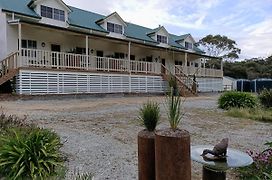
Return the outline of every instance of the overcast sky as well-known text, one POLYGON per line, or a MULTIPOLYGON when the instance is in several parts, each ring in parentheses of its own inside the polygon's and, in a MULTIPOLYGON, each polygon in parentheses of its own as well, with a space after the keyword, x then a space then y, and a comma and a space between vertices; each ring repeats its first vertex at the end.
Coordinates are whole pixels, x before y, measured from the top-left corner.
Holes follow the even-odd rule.
POLYGON ((169 32, 177 35, 181 35, 187 33, 191 33, 197 40, 209 34, 216 34, 225 35, 237 42, 238 46, 242 51, 240 58, 265 57, 272 54, 272 0, 90 0, 63 0, 67 4, 75 7, 105 15, 107 15, 115 11, 126 21, 130 22, 151 28, 155 28, 162 24, 167 30, 169 32))

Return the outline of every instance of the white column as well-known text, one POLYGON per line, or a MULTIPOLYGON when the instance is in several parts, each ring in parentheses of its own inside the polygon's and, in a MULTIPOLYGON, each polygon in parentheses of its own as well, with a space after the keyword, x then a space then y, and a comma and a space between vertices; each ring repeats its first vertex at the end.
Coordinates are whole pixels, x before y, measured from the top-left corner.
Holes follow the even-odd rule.
POLYGON ((186 52, 184 57, 185 59, 184 68, 184 72, 187 76, 188 72, 188 68, 187 66, 188 60, 188 55, 186 52))
POLYGON ((128 45, 128 64, 129 78, 129 92, 131 92, 131 64, 130 60, 131 48, 131 42, 129 42, 128 45))
POLYGON ((18 58, 19 64, 18 62, 20 68, 22 65, 21 50, 22 52, 22 27, 20 22, 18 25, 18 39, 19 43, 18 41, 19 45, 18 43, 19 49, 19 53, 18 58))
POLYGON ((88 71, 89 67, 89 44, 88 40, 89 42, 89 38, 86 34, 85 41, 86 47, 85 45, 86 49, 86 68, 88 71))
POLYGON ((223 59, 221 57, 221 68, 222 78, 223 76, 223 59))

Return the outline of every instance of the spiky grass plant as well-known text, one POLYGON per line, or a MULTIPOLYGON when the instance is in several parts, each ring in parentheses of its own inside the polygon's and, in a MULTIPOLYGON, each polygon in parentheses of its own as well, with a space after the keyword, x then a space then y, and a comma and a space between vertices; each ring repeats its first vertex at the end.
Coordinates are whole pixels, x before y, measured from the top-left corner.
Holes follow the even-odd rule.
POLYGON ((1 137, 1 141, 3 145, 0 148, 0 174, 9 179, 44 179, 54 175, 57 168, 63 165, 61 155, 59 151, 60 146, 61 146, 59 137, 54 133, 48 130, 40 129, 35 129, 28 135, 17 132, 14 129, 14 134, 7 135, 1 137))
POLYGON ((170 125, 171 128, 175 131, 177 129, 180 122, 184 114, 181 109, 183 102, 180 96, 180 95, 175 96, 174 94, 174 90, 175 89, 171 88, 170 93, 170 95, 167 95, 166 102, 166 109, 168 118, 170 125))
POLYGON ((160 117, 160 111, 159 104, 155 102, 149 101, 148 102, 143 104, 139 111, 139 117, 138 117, 141 123, 147 130, 151 132, 155 130, 157 125, 158 125, 160 117))

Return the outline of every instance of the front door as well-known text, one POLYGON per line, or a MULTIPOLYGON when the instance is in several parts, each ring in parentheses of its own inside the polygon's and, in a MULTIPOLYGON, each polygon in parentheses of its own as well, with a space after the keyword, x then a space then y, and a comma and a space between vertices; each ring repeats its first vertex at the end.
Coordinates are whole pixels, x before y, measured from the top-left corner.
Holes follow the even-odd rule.
POLYGON ((165 64, 165 59, 161 59, 161 62, 164 67, 162 67, 161 71, 164 75, 165 73, 165 67, 166 69, 165 64))
POLYGON ((52 63, 53 67, 58 67, 60 63, 60 56, 59 52, 61 51, 61 47, 60 45, 52 44, 51 45, 51 51, 52 51, 51 55, 52 59, 52 63))

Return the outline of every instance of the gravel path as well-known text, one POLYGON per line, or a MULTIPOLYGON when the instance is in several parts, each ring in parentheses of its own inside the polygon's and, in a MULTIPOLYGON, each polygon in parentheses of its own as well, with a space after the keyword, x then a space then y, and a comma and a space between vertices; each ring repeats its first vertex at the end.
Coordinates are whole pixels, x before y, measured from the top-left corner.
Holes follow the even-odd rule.
MULTIPOLYGON (((164 98, 160 96, 152 97, 136 97, 138 96, 126 97, 119 95, 112 97, 106 97, 102 98, 94 97, 82 99, 73 99, 66 98, 54 100, 28 100, 0 101, 0 107, 9 114, 15 114, 19 116, 27 115, 29 120, 32 121, 42 127, 51 128, 59 134, 64 144, 62 151, 68 156, 68 160, 67 164, 69 168, 67 179, 70 179, 72 173, 76 171, 83 172, 93 172, 95 175, 95 179, 107 179, 126 180, 137 179, 137 133, 142 129, 137 122, 137 112, 142 103, 149 99, 156 101, 161 103, 162 117, 162 121, 158 128, 169 127, 166 118, 166 114, 163 106, 164 98)), ((207 95, 194 98, 187 98, 184 104, 185 115, 181 123, 181 128, 188 130, 191 134, 191 144, 214 144, 225 137, 229 137, 230 141, 230 147, 239 149, 243 151, 250 149, 261 149, 266 141, 271 140, 272 130, 272 124, 265 123, 242 119, 231 118, 225 116, 222 110, 217 109, 216 101, 219 95, 207 95)), ((192 162, 192 179, 201 179, 201 166, 192 162)), ((236 179, 232 171, 228 175, 228 179, 236 179)))

